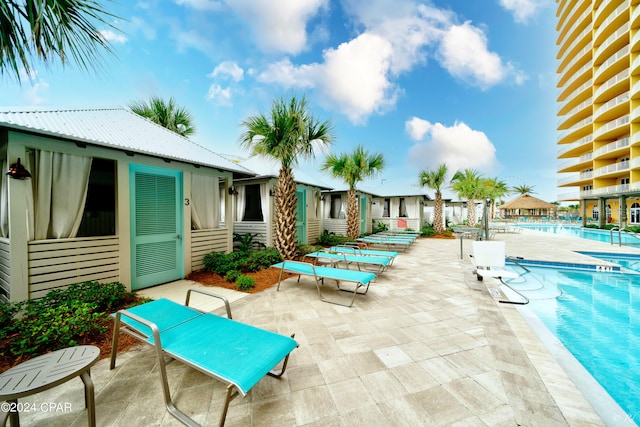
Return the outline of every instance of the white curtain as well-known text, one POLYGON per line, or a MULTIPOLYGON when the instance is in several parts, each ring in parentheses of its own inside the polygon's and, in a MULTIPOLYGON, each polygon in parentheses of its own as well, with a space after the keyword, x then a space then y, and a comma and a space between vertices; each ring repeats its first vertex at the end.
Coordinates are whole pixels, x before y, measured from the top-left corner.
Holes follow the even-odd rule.
POLYGON ((219 221, 219 225, 220 223, 224 224, 225 222, 226 203, 225 194, 225 190, 223 186, 221 189, 220 187, 218 192, 219 194, 219 208, 220 206, 219 215, 220 219, 219 221))
POLYGON ((323 207, 323 212, 324 218, 329 218, 331 217, 332 201, 331 203, 332 198, 331 195, 327 194, 324 196, 323 207))
POLYGON ((418 213, 418 199, 413 197, 409 199, 408 203, 406 198, 405 200, 406 210, 408 219, 409 218, 417 218, 418 216, 417 211, 418 213))
POLYGON ((191 199, 190 203, 191 207, 192 225, 195 229, 212 229, 218 227, 219 218, 218 217, 219 211, 218 207, 219 203, 219 192, 218 177, 198 174, 192 174, 191 185, 191 199))
POLYGON ((318 217, 318 206, 319 198, 320 196, 319 191, 315 191, 311 194, 313 194, 312 198, 313 208, 312 210, 313 214, 313 218, 311 219, 317 219, 318 217))
POLYGON ((399 216, 399 198, 391 198, 390 201, 390 210, 389 215, 392 219, 399 216))
POLYGON ((235 188, 237 192, 236 199, 236 221, 242 221, 244 215, 246 203, 245 198, 246 191, 244 186, 239 186, 235 188))
POLYGON ((342 219, 346 218, 346 209, 348 201, 348 193, 343 193, 340 198, 341 200, 341 204, 340 213, 338 217, 342 219))
POLYGON ((268 188, 266 183, 262 183, 261 185, 260 183, 260 190, 261 208, 263 219, 266 223, 267 219, 267 213, 266 208, 267 204, 269 201, 269 197, 268 188))
POLYGON ((1 165, 1 169, 2 173, 0 186, 0 237, 7 238, 9 233, 8 226, 8 182, 9 177, 3 172, 7 170, 7 161, 3 160, 1 165))
POLYGON ((29 235, 30 240, 43 240, 49 238, 57 239, 75 237, 82 220, 86 198, 92 158, 40 150, 35 150, 28 162, 32 176, 32 182, 33 194, 27 202, 28 209, 29 235))

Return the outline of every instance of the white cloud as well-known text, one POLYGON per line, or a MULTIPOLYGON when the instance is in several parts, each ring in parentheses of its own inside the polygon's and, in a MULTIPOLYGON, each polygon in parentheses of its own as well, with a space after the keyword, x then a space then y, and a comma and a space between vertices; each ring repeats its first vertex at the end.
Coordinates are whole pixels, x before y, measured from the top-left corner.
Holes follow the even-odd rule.
POLYGON ((217 10, 221 9, 222 5, 221 1, 211 0, 174 0, 176 4, 180 5, 184 5, 198 10, 217 10))
POLYGON ((217 84, 213 84, 209 87, 206 99, 214 102, 215 104, 223 106, 232 106, 232 92, 230 87, 224 88, 217 84))
POLYGON ((488 50, 486 35, 479 28, 472 26, 469 21, 461 25, 452 25, 443 35, 439 50, 439 61, 444 68, 455 77, 479 87, 484 90, 500 83, 510 77, 519 85, 524 81, 523 73, 510 64, 504 64, 499 55, 488 50))
POLYGON ((484 132, 474 130, 462 122, 456 122, 453 126, 448 127, 440 123, 433 124, 416 116, 405 123, 405 128, 413 139, 420 137, 420 141, 415 143, 408 151, 408 163, 424 169, 432 169, 443 163, 447 165, 451 172, 468 168, 473 168, 482 171, 489 171, 496 165, 496 149, 484 132))
POLYGON ((539 0, 499 0, 499 4, 504 8, 512 13, 516 22, 525 23, 539 11, 543 7, 543 3, 539 0))
MULTIPOLYGON (((400 0, 393 2, 385 0, 343 0, 342 5, 346 14, 350 16, 359 34, 352 39, 337 46, 324 50, 322 62, 295 65, 289 57, 270 64, 258 75, 258 80, 265 83, 276 83, 288 88, 316 89, 327 107, 336 109, 345 115, 354 123, 363 123, 373 114, 380 114, 394 107, 401 89, 396 83, 396 79, 403 74, 425 64, 430 53, 437 53, 439 62, 454 77, 485 90, 509 79, 520 85, 527 76, 509 63, 505 64, 497 53, 489 52, 487 37, 481 29, 468 22, 461 25, 456 25, 456 15, 451 11, 415 3, 411 0, 400 0)), ((231 2, 241 0, 225 0, 231 2)))
POLYGON ((101 30, 99 32, 102 38, 107 41, 114 43, 124 44, 127 40, 127 37, 123 34, 119 34, 111 30, 101 30))
POLYGON ((338 109, 354 123, 362 123, 372 113, 379 112, 395 104, 397 91, 388 78, 392 48, 386 39, 376 35, 365 33, 352 40, 342 44, 335 49, 327 49, 323 55, 325 62, 299 66, 293 65, 288 59, 272 64, 258 76, 259 80, 266 83, 278 83, 285 87, 307 88, 312 87, 317 88, 324 103, 338 109))
POLYGON ((148 40, 154 40, 156 37, 156 29, 145 21, 137 16, 134 16, 129 20, 130 24, 131 32, 138 31, 142 33, 144 37, 148 40))
POLYGON ((330 0, 278 0, 276 6, 273 0, 225 0, 226 4, 230 7, 251 27, 255 37, 255 41, 261 49, 271 52, 290 54, 297 54, 305 50, 307 46, 307 22, 312 18, 322 9, 328 7, 330 0))
POLYGON ((207 76, 213 78, 220 77, 224 78, 228 77, 232 79, 233 81, 238 82, 242 80, 244 72, 235 62, 231 61, 224 61, 219 64, 214 68, 213 72, 207 76))

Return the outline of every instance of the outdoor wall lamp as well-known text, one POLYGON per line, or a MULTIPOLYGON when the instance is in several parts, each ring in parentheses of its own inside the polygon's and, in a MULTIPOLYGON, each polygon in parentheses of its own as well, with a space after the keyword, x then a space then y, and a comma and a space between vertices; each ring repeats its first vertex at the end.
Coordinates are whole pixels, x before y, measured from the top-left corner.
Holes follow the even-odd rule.
POLYGON ((237 195, 238 193, 238 192, 234 187, 230 187, 228 190, 229 195, 237 195))
POLYGON ((30 172, 21 164, 21 160, 22 159, 18 158, 16 163, 10 165, 9 170, 6 174, 12 178, 17 179, 21 179, 30 178, 31 176, 30 172))

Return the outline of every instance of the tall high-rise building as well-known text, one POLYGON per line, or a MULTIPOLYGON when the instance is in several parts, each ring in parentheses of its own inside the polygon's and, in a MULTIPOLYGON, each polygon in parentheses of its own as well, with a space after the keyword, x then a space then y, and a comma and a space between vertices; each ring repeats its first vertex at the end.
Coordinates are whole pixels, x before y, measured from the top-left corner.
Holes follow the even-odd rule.
POLYGON ((560 175, 558 186, 574 191, 558 195, 560 201, 580 201, 583 217, 591 217, 602 225, 607 222, 640 225, 640 0, 557 0, 558 118, 558 171, 560 175))

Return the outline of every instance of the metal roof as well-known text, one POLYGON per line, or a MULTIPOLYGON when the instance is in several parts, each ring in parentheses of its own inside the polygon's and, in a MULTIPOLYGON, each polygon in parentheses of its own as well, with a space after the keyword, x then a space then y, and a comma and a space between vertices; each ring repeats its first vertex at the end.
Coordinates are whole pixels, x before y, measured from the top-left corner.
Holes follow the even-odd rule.
POLYGON ((251 175, 245 168, 240 167, 233 162, 204 147, 122 107, 108 108, 69 109, 0 107, 0 126, 100 146, 172 160, 251 175))

